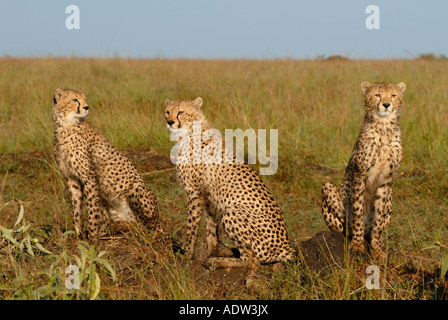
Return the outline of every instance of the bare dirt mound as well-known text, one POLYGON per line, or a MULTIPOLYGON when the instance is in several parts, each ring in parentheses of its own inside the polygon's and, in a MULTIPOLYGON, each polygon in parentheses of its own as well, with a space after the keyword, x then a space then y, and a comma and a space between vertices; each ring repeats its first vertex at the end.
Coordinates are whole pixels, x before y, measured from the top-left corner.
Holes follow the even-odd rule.
POLYGON ((333 231, 322 231, 317 233, 311 238, 300 243, 299 253, 301 253, 306 264, 309 268, 317 272, 323 271, 336 263, 342 263, 344 260, 344 236, 340 233, 333 231))
POLYGON ((246 289, 246 279, 249 273, 249 268, 233 268, 209 270, 202 265, 203 261, 201 260, 192 260, 190 264, 193 280, 200 295, 209 297, 211 299, 225 299, 229 297, 234 297, 236 292, 244 292, 246 289))

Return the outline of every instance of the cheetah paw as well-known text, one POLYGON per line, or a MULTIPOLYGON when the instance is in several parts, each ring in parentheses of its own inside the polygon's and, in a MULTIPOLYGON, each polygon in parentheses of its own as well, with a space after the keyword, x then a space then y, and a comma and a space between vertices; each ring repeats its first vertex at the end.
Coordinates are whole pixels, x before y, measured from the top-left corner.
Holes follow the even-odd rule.
POLYGON ((351 253, 355 255, 361 255, 365 253, 366 251, 363 243, 357 242, 351 242, 349 247, 350 253, 351 253))
POLYGON ((372 253, 372 255, 375 259, 380 260, 384 260, 386 257, 387 256, 385 252, 381 250, 373 250, 372 253))

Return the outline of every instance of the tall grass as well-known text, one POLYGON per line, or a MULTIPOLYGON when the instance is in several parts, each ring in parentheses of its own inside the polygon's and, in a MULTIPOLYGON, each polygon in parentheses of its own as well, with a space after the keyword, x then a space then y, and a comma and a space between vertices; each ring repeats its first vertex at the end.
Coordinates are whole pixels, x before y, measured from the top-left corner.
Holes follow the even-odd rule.
POLYGON ((89 118, 122 149, 168 149, 171 144, 164 129, 162 113, 165 97, 191 99, 200 96, 204 99, 204 113, 217 128, 279 128, 280 156, 301 158, 311 155, 317 162, 340 168, 346 163, 363 117, 363 108, 360 84, 363 80, 407 82, 406 101, 402 116, 405 157, 404 166, 444 167, 447 163, 447 115, 445 111, 448 94, 443 85, 448 79, 448 63, 440 60, 432 61, 301 61, 285 60, 263 61, 231 61, 84 59, 24 59, 2 58, 0 64, 2 75, 0 82, 0 153, 49 149, 52 137, 51 111, 53 91, 58 87, 84 89, 92 108, 89 118))

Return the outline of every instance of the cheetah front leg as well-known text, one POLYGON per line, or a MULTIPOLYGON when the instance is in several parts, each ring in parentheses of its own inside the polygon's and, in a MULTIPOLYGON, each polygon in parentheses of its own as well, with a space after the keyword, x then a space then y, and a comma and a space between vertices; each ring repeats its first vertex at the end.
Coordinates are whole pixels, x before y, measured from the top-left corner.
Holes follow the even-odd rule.
POLYGON ((188 218, 187 225, 186 244, 185 249, 188 259, 193 259, 194 252, 194 248, 197 240, 198 235, 198 231, 201 218, 206 211, 206 200, 201 196, 199 192, 195 191, 188 192, 188 218))
MULTIPOLYGON (((94 170, 94 166, 89 159, 88 154, 83 154, 76 158, 72 159, 71 166, 76 173, 83 188, 82 191, 86 197, 86 203, 88 211, 88 240, 95 243, 98 239, 99 229, 99 222, 101 219, 101 210, 99 192, 99 185, 94 170)), ((80 218, 75 217, 75 228, 79 227, 81 223, 80 218)), ((72 189, 76 191, 76 187, 72 189)), ((73 182, 71 186, 74 186, 73 182)))
POLYGON ((351 228, 352 238, 349 247, 350 251, 355 254, 361 254, 365 252, 364 237, 365 230, 364 221, 364 202, 365 182, 362 178, 358 178, 353 181, 351 198, 350 201, 350 207, 352 215, 351 228))
POLYGON ((82 216, 82 197, 83 195, 82 190, 82 186, 78 179, 68 177, 67 182, 68 188, 71 196, 73 215, 73 220, 75 229, 77 236, 81 238, 81 239, 85 239, 85 235, 83 231, 82 216))
POLYGON ((209 257, 215 253, 217 249, 218 245, 218 225, 211 215, 207 214, 206 217, 206 242, 207 246, 206 251, 206 257, 209 257))
POLYGON ((88 237, 89 241, 94 242, 98 240, 100 226, 101 216, 101 211, 99 193, 99 188, 98 184, 94 178, 95 177, 90 177, 84 184, 84 190, 86 194, 86 202, 88 209, 88 237))
POLYGON ((385 254, 382 248, 382 233, 389 223, 391 218, 392 208, 392 191, 391 187, 385 184, 379 187, 376 191, 375 199, 372 208, 374 216, 374 222, 370 237, 371 235, 370 242, 373 253, 373 255, 381 259, 385 258, 385 254))
POLYGON ((329 229, 339 232, 344 233, 345 229, 345 220, 344 207, 340 192, 336 186, 332 183, 329 182, 323 185, 321 195, 322 193, 322 200, 321 211, 325 222, 329 229))

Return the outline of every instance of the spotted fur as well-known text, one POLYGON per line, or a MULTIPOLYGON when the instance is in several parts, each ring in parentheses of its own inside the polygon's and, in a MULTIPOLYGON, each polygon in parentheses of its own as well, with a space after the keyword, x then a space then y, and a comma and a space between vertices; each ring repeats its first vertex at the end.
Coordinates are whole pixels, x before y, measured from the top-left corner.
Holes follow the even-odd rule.
POLYGON ((350 250, 355 253, 362 253, 366 251, 365 240, 369 243, 374 255, 381 257, 385 256, 382 246, 382 238, 381 234, 390 222, 392 210, 392 184, 397 175, 398 168, 402 157, 401 134, 401 129, 398 122, 403 101, 403 96, 406 86, 403 82, 397 84, 387 83, 371 83, 366 81, 360 86, 364 94, 365 108, 365 116, 359 136, 354 146, 351 157, 347 166, 341 188, 338 188, 330 182, 325 184, 322 189, 322 213, 328 228, 344 233, 350 237, 350 250))
POLYGON ((198 229, 201 218, 205 216, 206 222, 206 254, 208 258, 205 264, 220 267, 240 266, 248 263, 252 265, 272 263, 280 261, 292 260, 294 254, 289 241, 283 216, 278 205, 271 192, 252 168, 246 164, 226 164, 224 160, 224 152, 222 152, 222 164, 208 163, 209 157, 217 158, 213 151, 206 151, 214 144, 222 141, 204 138, 204 131, 211 128, 201 110, 202 102, 201 97, 193 101, 183 100, 172 101, 167 98, 165 111, 166 125, 171 130, 186 129, 189 139, 181 138, 179 142, 180 147, 177 162, 177 174, 181 183, 185 188, 188 198, 188 217, 185 249, 191 259, 198 236, 198 229), (228 237, 234 241, 240 253, 240 258, 211 257, 218 245, 218 228, 221 224, 228 237), (193 141, 200 138, 201 143, 202 161, 198 165, 193 162, 194 154, 193 141), (201 132, 193 131, 193 121, 200 121, 201 132), (189 153, 183 151, 182 143, 190 144, 189 153))
POLYGON ((86 95, 80 91, 56 89, 54 96, 53 116, 54 132, 54 154, 58 167, 66 179, 72 202, 74 224, 76 232, 80 237, 84 237, 82 218, 82 203, 85 194, 88 214, 88 238, 93 241, 97 240, 98 236, 107 230, 109 225, 114 230, 119 230, 131 223, 142 221, 152 230, 163 231, 158 221, 159 217, 156 198, 153 192, 145 185, 144 181, 131 161, 121 153, 101 134, 95 130, 84 120, 89 111, 86 95))

